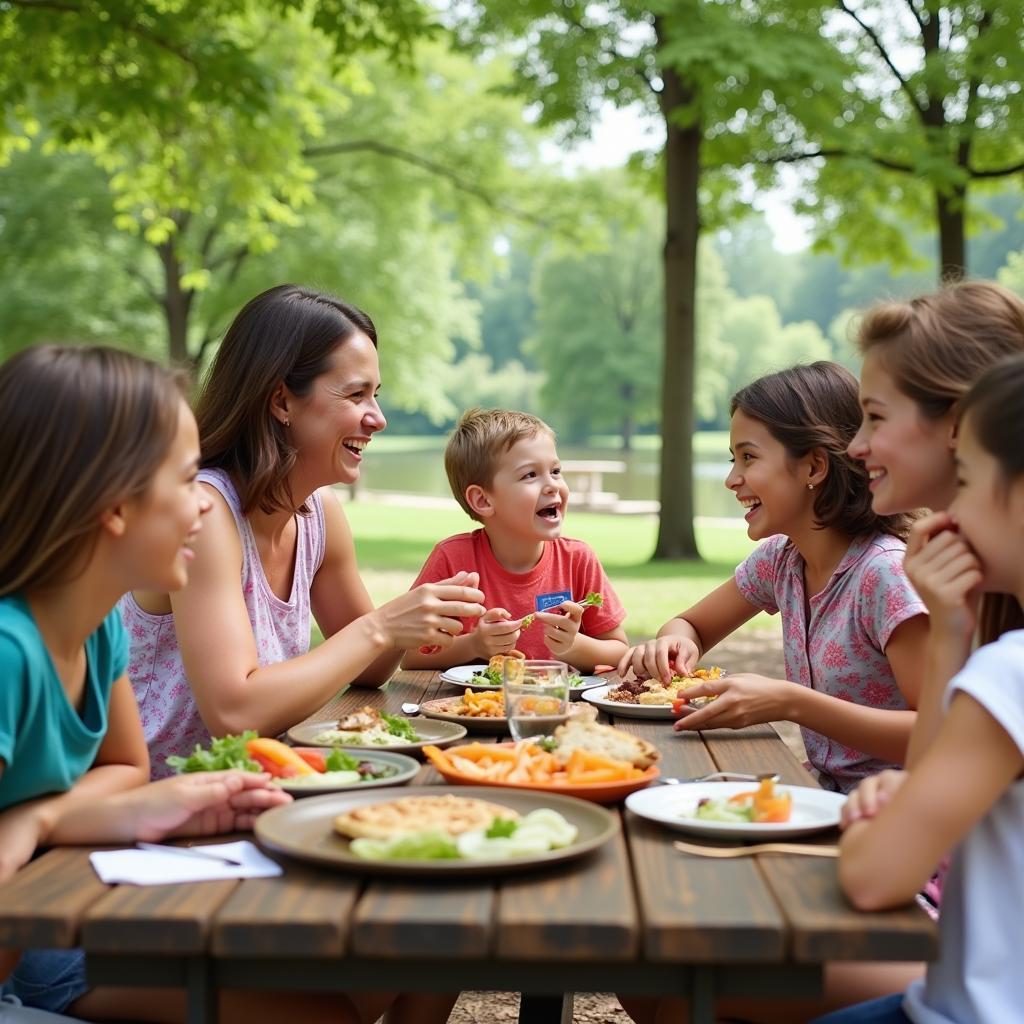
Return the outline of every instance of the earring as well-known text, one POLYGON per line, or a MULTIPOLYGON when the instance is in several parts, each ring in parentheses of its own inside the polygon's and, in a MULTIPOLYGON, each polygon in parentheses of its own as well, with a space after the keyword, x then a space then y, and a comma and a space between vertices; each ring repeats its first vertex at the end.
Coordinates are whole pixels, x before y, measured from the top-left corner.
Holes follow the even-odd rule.
POLYGON ((291 425, 290 419, 286 419, 284 422, 284 426, 289 429, 291 425))
POLYGON ((813 491, 814 487, 813 483, 809 482, 807 484, 807 490, 809 491, 813 491))

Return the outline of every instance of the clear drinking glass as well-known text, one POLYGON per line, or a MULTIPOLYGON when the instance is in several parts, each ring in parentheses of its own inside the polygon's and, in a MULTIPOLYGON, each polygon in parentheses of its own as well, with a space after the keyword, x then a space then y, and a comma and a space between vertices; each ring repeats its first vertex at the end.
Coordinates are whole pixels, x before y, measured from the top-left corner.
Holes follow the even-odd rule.
POLYGON ((563 662, 552 660, 506 659, 503 665, 503 689, 506 715, 511 733, 515 740, 551 736, 555 728, 567 719, 569 704, 568 666, 563 662))

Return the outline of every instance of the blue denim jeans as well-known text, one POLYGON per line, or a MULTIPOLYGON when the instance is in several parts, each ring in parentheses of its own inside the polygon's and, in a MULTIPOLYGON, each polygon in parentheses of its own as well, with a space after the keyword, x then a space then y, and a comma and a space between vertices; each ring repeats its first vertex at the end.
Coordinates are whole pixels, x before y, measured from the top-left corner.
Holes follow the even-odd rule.
POLYGON ((14 996, 26 1007, 60 1013, 87 991, 84 951, 80 950, 54 949, 33 949, 24 951, 15 969, 0 988, 0 997, 14 996))
POLYGON ((903 994, 899 994, 883 997, 835 1011, 815 1020, 812 1024, 913 1024, 902 1008, 903 994))

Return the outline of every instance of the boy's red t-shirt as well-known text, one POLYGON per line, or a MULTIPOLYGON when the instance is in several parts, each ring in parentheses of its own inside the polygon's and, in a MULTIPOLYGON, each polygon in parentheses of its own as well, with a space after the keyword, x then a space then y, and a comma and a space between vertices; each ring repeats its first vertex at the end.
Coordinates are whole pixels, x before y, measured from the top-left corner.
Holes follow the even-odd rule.
MULTIPOLYGON (((562 537, 545 543, 541 560, 528 573, 512 573, 503 568, 494 556, 485 530, 478 529, 471 532, 455 535, 437 544, 421 570, 413 586, 442 581, 461 571, 478 572, 486 608, 504 607, 515 619, 538 610, 537 597, 569 590, 572 600, 579 602, 590 592, 602 594, 603 605, 585 607, 580 631, 587 636, 599 636, 614 629, 624 621, 626 612, 607 578, 595 553, 585 542, 562 537)), ((517 647, 529 658, 548 658, 552 655, 544 642, 543 627, 536 625, 521 632, 517 647)), ((462 619, 463 629, 467 633, 476 627, 476 619, 462 619)))

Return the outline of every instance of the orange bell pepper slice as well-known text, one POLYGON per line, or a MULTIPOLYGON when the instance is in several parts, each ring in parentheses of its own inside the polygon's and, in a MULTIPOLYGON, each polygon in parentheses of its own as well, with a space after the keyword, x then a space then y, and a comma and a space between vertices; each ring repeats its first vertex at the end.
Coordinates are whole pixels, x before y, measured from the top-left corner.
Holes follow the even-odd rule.
POLYGON ((275 739, 259 737, 246 743, 246 747, 248 754, 273 776, 281 778, 315 774, 314 769, 298 754, 291 748, 275 739))

